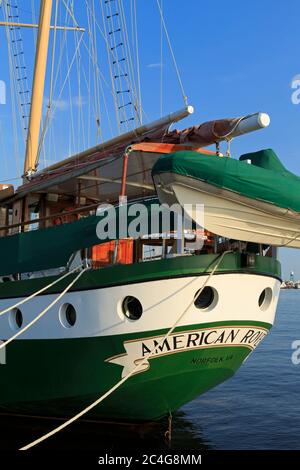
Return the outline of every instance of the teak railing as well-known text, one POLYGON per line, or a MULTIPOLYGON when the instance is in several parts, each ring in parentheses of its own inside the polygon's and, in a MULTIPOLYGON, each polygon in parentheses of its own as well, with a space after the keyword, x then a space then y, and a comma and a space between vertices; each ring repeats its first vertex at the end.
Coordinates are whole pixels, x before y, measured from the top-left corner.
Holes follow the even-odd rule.
POLYGON ((28 220, 17 223, 4 226, 0 227, 0 231, 6 231, 10 229, 22 227, 48 221, 48 220, 52 220, 59 217, 67 216, 80 213, 89 211, 95 209, 100 205, 99 203, 95 203, 95 204, 84 206, 68 211, 56 213, 52 214, 48 216, 39 218, 32 220, 28 220))

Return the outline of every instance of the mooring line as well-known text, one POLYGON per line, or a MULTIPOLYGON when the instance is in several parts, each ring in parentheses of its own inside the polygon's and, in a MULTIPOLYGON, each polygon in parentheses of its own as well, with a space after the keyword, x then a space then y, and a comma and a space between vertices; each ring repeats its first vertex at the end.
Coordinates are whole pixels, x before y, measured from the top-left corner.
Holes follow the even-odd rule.
POLYGON ((5 314, 6 313, 23 304, 50 288, 65 278, 79 269, 82 265, 80 265, 65 274, 49 284, 41 289, 32 294, 24 299, 0 312, 0 316, 5 314))
MULTIPOLYGON (((83 416, 102 402, 116 390, 125 382, 132 376, 138 372, 148 361, 156 352, 163 343, 172 333, 194 302, 194 298, 188 305, 185 309, 180 315, 176 321, 161 340, 144 358, 135 368, 116 384, 110 389, 91 404, 85 408, 80 412, 65 422, 48 433, 44 435, 25 446, 18 450, 27 450, 35 446, 56 434, 83 416)), ((232 251, 225 251, 217 258, 217 262, 209 275, 198 292, 199 296, 216 271, 226 254, 232 253, 232 251)))
POLYGON ((56 299, 52 302, 39 314, 27 325, 22 329, 17 332, 16 334, 6 341, 0 345, 0 350, 5 347, 30 328, 33 325, 49 311, 52 306, 54 306, 69 290, 77 281, 82 275, 85 272, 90 268, 86 268, 82 270, 62 292, 56 299))

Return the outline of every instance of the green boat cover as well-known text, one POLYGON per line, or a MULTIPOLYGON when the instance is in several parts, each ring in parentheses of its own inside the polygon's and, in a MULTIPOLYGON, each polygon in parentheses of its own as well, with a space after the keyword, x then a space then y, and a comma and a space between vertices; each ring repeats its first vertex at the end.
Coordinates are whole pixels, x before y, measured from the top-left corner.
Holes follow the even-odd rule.
MULTIPOLYGON (((126 207, 126 220, 118 208, 110 213, 106 211, 99 215, 89 216, 73 222, 51 227, 46 229, 34 230, 0 238, 0 252, 1 256, 0 269, 0 276, 5 276, 11 274, 31 272, 66 266, 72 254, 79 250, 103 243, 113 239, 119 239, 119 227, 123 232, 124 228, 123 222, 119 223, 120 218, 125 221, 125 231, 137 217, 142 221, 137 213, 130 215, 130 203, 126 207), (99 239, 96 232, 97 225, 102 219, 109 224, 113 219, 116 228, 115 237, 103 239, 99 239)), ((159 208, 158 199, 147 200, 142 202, 147 209, 145 215, 147 219, 147 224, 145 224, 146 233, 140 234, 145 235, 151 232, 151 213, 159 208)), ((171 212, 170 220, 171 228, 174 221, 171 212)), ((162 216, 160 215, 159 223, 162 224, 162 216)), ((162 214, 161 210, 167 210, 166 208, 162 208, 159 213, 162 214)))
POLYGON ((162 173, 173 173, 201 180, 216 187, 230 190, 252 199, 259 200, 275 205, 281 208, 290 209, 296 212, 300 212, 300 178, 287 170, 286 170, 273 150, 267 149, 258 152, 242 155, 240 160, 230 158, 204 154, 192 151, 181 151, 163 156, 157 161, 152 170, 152 176, 162 173), (252 160, 250 165, 244 160, 252 160))

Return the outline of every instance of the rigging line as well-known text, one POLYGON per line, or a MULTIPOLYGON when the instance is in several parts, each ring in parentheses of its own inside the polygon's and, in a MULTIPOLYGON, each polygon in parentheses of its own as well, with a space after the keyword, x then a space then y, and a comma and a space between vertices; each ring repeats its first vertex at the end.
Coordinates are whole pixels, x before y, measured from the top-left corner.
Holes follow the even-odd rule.
POLYGON ((8 183, 12 181, 17 181, 21 180, 21 177, 12 177, 14 178, 9 178, 2 180, 0 180, 0 183, 8 183))
MULTIPOLYGON (((102 12, 103 22, 105 33, 102 30, 96 18, 95 19, 95 23, 99 31, 105 42, 107 50, 108 57, 108 61, 110 68, 110 73, 112 79, 113 77, 113 73, 111 68, 110 55, 116 60, 116 55, 113 50, 110 49, 109 41, 107 39, 107 35, 105 19, 105 15, 103 7, 103 1, 99 0, 100 2, 102 12)), ((118 105, 116 100, 116 96, 114 91, 110 91, 114 99, 116 114, 118 117, 118 105)), ((68 11, 72 18, 74 22, 74 24, 78 26, 74 13, 73 14, 68 7, 68 11)), ((105 78, 97 65, 97 68, 106 86, 108 86, 105 78)), ((83 39, 83 45, 89 53, 88 47, 83 39)), ((120 64, 119 64, 120 69, 122 74, 126 73, 120 64)), ((91 7, 86 0, 86 4, 87 8, 91 11, 91 7)), ((120 120, 117 116, 118 129, 120 134, 120 130, 119 123, 120 120)), ((126 82, 130 88, 131 85, 127 77, 126 82)), ((112 86, 113 90, 114 90, 113 83, 112 81, 112 86)), ((62 1, 66 5, 65 0, 62 1)), ((144 111, 142 112, 146 115, 144 111)))
MULTIPOLYGON (((82 119, 82 105, 81 82, 81 58, 80 47, 78 50, 78 54, 76 54, 76 62, 77 80, 78 90, 77 103, 74 104, 78 107, 77 120, 77 138, 78 136, 77 145, 77 152, 79 153, 81 146, 81 142, 83 142, 83 148, 85 148, 85 136, 84 127, 83 125, 81 130, 82 119), (81 136, 81 132, 82 130, 82 139, 81 136)), ((78 45, 78 37, 76 33, 74 35, 74 41, 75 45, 78 45)), ((72 0, 71 6, 73 12, 74 10, 74 2, 72 0)))
MULTIPOLYGON (((63 58, 64 49, 67 43, 67 32, 65 29, 63 33, 63 37, 61 40, 61 44, 60 49, 59 58, 57 66, 57 70, 56 75, 54 81, 54 89, 55 89, 57 84, 59 75, 61 71, 61 65, 63 58)), ((69 25, 68 24, 68 21, 69 17, 67 11, 65 13, 65 24, 69 25)))
MULTIPOLYGON (((18 105, 20 122, 22 132, 23 140, 24 144, 26 140, 26 127, 27 127, 25 119, 23 117, 23 111, 26 116, 26 110, 22 111, 24 107, 22 101, 22 95, 26 98, 24 85, 23 80, 19 80, 19 77, 15 76, 18 75, 13 70, 22 70, 22 65, 20 61, 20 55, 24 55, 23 51, 18 49, 19 40, 17 41, 16 33, 16 29, 18 30, 21 28, 10 27, 6 24, 7 39, 9 54, 11 58, 11 63, 12 69, 11 79, 14 84, 13 90, 17 97, 16 101, 18 105)), ((9 11, 13 6, 6 1, 3 2, 5 17, 5 21, 9 22, 10 13, 9 11)))
POLYGON ((188 104, 188 98, 185 92, 180 72, 177 63, 176 59, 168 32, 164 18, 161 6, 159 0, 157 0, 157 4, 161 19, 163 27, 165 33, 169 48, 173 61, 177 77, 181 91, 183 99, 185 106, 189 105, 188 104))
MULTIPOLYGON (((96 118, 96 136, 98 139, 98 134, 101 140, 103 140, 102 132, 102 128, 100 124, 101 116, 101 86, 102 86, 98 68, 96 66, 94 72, 95 76, 97 93, 98 105, 98 115, 96 118)), ((93 0, 93 14, 92 12, 93 20, 93 35, 95 56, 94 61, 97 65, 98 59, 97 37, 96 17, 95 10, 95 1, 93 0)))
POLYGON ((62 86, 58 97, 56 102, 53 102, 53 106, 50 111, 50 116, 53 117, 57 107, 57 105, 59 101, 60 100, 66 84, 69 78, 71 70, 73 65, 79 48, 83 37, 83 32, 81 32, 81 36, 79 40, 75 51, 66 76, 62 86))
MULTIPOLYGON (((21 32, 21 28, 17 27, 11 27, 10 29, 12 38, 13 48, 15 48, 15 53, 12 55, 15 59, 15 65, 17 77, 16 81, 18 86, 21 91, 20 95, 21 114, 23 123, 22 130, 24 142, 26 141, 29 115, 30 98, 29 85, 28 81, 26 65, 25 61, 24 48, 23 40, 21 32)), ((8 4, 10 11, 13 7, 15 18, 19 18, 19 8, 16 0, 14 6, 10 3, 8 4)))
POLYGON ((137 72, 138 91, 139 107, 139 120, 141 126, 142 124, 142 100, 141 87, 140 68, 139 47, 138 29, 137 24, 137 13, 136 0, 134 0, 134 16, 135 32, 136 52, 137 72))
MULTIPOLYGON (((188 304, 181 314, 177 318, 165 335, 157 343, 152 350, 143 357, 132 370, 106 392, 88 406, 74 416, 55 428, 51 431, 23 447, 19 450, 27 450, 44 441, 67 427, 93 409, 108 397, 122 385, 131 377, 140 371, 145 364, 149 365, 149 361, 170 336, 174 331, 194 303, 194 297, 188 304)), ((198 292, 199 296, 210 281, 226 255, 233 252, 229 251, 225 251, 214 260, 215 264, 211 271, 204 282, 201 282, 201 286, 198 292)))
MULTIPOLYGON (((134 68, 131 49, 130 48, 130 44, 127 25, 125 13, 122 0, 117 0, 119 1, 119 5, 121 16, 122 27, 124 31, 125 37, 125 47, 126 53, 128 57, 128 69, 130 76, 130 81, 129 79, 130 86, 135 103, 133 101, 133 106, 136 117, 136 121, 137 125, 141 122, 139 112, 139 110, 141 103, 139 99, 135 77, 134 68)), ((135 34, 132 38, 132 46, 134 49, 135 34)), ((138 68, 138 62, 135 67, 138 68)), ((132 22, 134 23, 133 17, 132 22)))
POLYGON ((99 81, 100 85, 100 88, 103 101, 104 106, 106 113, 108 123, 110 131, 111 138, 113 135, 112 123, 111 121, 110 114, 108 110, 107 102, 102 83, 102 81, 99 81))
MULTIPOLYGON (((0 119, 0 142, 1 150, 5 156, 8 154, 6 150, 6 147, 4 138, 4 134, 3 129, 2 122, 0 119)), ((8 165, 7 158, 4 158, 4 163, 6 176, 8 173, 8 165)))
MULTIPOLYGON (((160 114, 162 118, 163 116, 163 27, 162 20, 159 22, 161 23, 160 26, 160 114)), ((161 9, 163 15, 163 0, 159 0, 161 1, 161 9)))
POLYGON ((62 291, 60 295, 53 300, 45 309, 41 312, 30 322, 23 328, 10 338, 0 345, 0 350, 7 346, 9 344, 25 332, 41 318, 63 297, 79 279, 89 268, 84 268, 66 288, 62 291))
POLYGON ((123 118, 120 124, 125 124, 127 130, 128 130, 130 121, 135 121, 135 125, 138 126, 139 121, 138 108, 138 98, 136 90, 135 76, 132 57, 132 53, 130 45, 126 19, 122 1, 118 0, 119 13, 118 18, 119 31, 122 38, 122 43, 120 43, 124 52, 123 57, 124 66, 126 65, 125 73, 122 73, 120 65, 121 63, 120 59, 118 62, 119 69, 117 73, 119 77, 119 84, 120 90, 124 90, 124 82, 128 83, 128 88, 127 92, 118 92, 122 99, 118 109, 122 110, 123 118), (132 109, 135 117, 127 114, 129 109, 132 109), (126 103, 125 93, 127 93, 130 101, 126 103))
MULTIPOLYGON (((116 82, 119 89, 116 93, 119 94, 119 99, 118 103, 121 117, 120 124, 124 121, 126 121, 126 115, 123 106, 120 110, 120 99, 122 105, 124 105, 124 96, 122 92, 120 95, 120 90, 122 90, 122 82, 120 76, 122 72, 121 72, 119 52, 119 48, 117 47, 117 43, 115 33, 112 36, 112 41, 113 47, 110 43, 110 51, 114 50, 116 57, 116 63, 114 69, 114 77, 113 77, 116 82), (116 79, 116 75, 118 78, 116 79)), ((112 10, 112 2, 109 2, 106 4, 109 9, 109 15, 111 16, 106 15, 106 19, 111 19, 111 26, 114 30, 114 25, 113 18, 117 15, 119 21, 119 14, 117 13, 114 14, 112 10)), ((126 131, 128 128, 127 123, 126 125, 126 131)), ((119 45, 123 45, 122 41, 119 45)), ((118 25, 120 27, 120 21, 118 25)))
MULTIPOLYGON (((105 18, 105 14, 103 8, 103 2, 100 0, 100 3, 102 10, 103 23, 105 32, 105 34, 102 30, 99 24, 95 18, 95 20, 97 27, 98 28, 101 35, 104 40, 107 47, 108 53, 108 61, 110 65, 110 59, 109 55, 111 55, 113 59, 117 61, 117 57, 113 50, 111 50, 109 42, 107 38, 107 34, 105 18)), ((120 72, 124 75, 126 71, 119 63, 120 72)), ((126 82, 129 87, 131 87, 131 83, 129 82, 128 78, 124 77, 126 78, 126 82)), ((90 8, 88 4, 87 3, 87 7, 90 8)), ((113 77, 113 72, 112 75, 113 77)))
MULTIPOLYGON (((90 171, 97 169, 101 169, 110 164, 118 160, 123 158, 125 152, 121 152, 118 156, 114 157, 109 157, 111 158, 107 161, 103 162, 100 166, 98 164, 96 168, 92 168, 90 171)), ((62 173, 61 172, 60 170, 54 169, 56 170, 47 170, 42 173, 45 175, 54 177, 62 173)), ((87 162, 81 163, 81 162, 76 165, 76 169, 79 169, 91 166, 96 162, 93 161, 91 162, 87 162)), ((66 168, 66 171, 71 171, 75 167, 74 166, 66 168)), ((108 157, 104 157, 105 159, 108 157)))
MULTIPOLYGON (((67 32, 65 29, 63 32, 62 39, 59 41, 61 42, 56 74, 54 80, 54 85, 52 85, 53 90, 55 90, 58 81, 60 70, 61 72, 61 65, 63 58, 63 54, 67 39, 67 32)), ((45 139, 48 129, 48 125, 50 121, 51 113, 49 112, 48 114, 47 125, 44 124, 38 150, 38 157, 40 154, 42 148, 45 154, 44 146, 45 140, 45 139)), ((50 149, 51 141, 51 135, 53 135, 54 134, 50 132, 49 139, 49 148, 48 153, 50 156, 53 152, 53 148, 55 153, 56 153, 56 141, 57 140, 53 139, 53 143, 52 150, 50 149)), ((65 14, 65 24, 67 24, 68 16, 67 11, 65 14)), ((51 132, 51 127, 50 130, 51 132)))
POLYGON ((89 50, 88 57, 88 78, 89 76, 87 90, 88 88, 88 145, 90 148, 91 142, 91 113, 92 115, 91 109, 93 106, 94 113, 97 114, 95 104, 93 99, 93 105, 91 102, 91 89, 93 85, 94 87, 94 80, 92 80, 92 64, 93 62, 91 58, 91 51, 93 50, 93 46, 91 38, 90 14, 88 10, 87 11, 88 33, 88 52, 89 50))
MULTIPOLYGON (((91 109, 92 105, 91 98, 91 84, 92 80, 91 78, 92 74, 91 69, 92 71, 91 60, 89 56, 88 59, 88 107, 88 147, 91 147, 91 113, 92 115, 91 109)), ((89 43, 88 41, 89 47, 89 52, 91 49, 91 45, 90 36, 89 38, 89 43)), ((87 17, 88 19, 88 14, 87 17)))
POLYGON ((131 83, 133 101, 132 99, 132 105, 135 117, 135 123, 136 127, 142 124, 142 119, 140 111, 141 107, 140 87, 140 83, 139 78, 140 77, 138 45, 137 40, 138 39, 137 32, 137 24, 134 31, 134 11, 131 7, 131 23, 133 26, 133 34, 132 39, 130 44, 126 18, 123 1, 119 0, 121 13, 121 17, 124 31, 125 35, 125 47, 127 52, 128 60, 128 65, 131 83), (134 47, 135 49, 135 55, 134 52, 134 47))
POLYGON ((117 99, 116 94, 115 86, 115 82, 113 78, 112 63, 111 65, 110 54, 111 50, 110 52, 109 44, 107 40, 107 34, 105 16, 103 4, 104 3, 100 0, 103 24, 105 35, 101 35, 105 37, 104 38, 106 46, 108 60, 110 76, 112 88, 113 101, 114 101, 116 117, 119 135, 121 133, 120 122, 120 118, 117 99))
MULTIPOLYGON (((38 148, 36 165, 38 165, 40 157, 41 150, 44 143, 44 139, 47 127, 49 122, 50 114, 53 98, 53 79, 54 75, 55 53, 56 46, 57 28, 58 6, 58 0, 56 0, 55 5, 54 31, 52 49, 51 65, 50 82, 49 100, 48 101, 47 110, 45 119, 41 135, 38 148)), ((45 159, 45 153, 44 155, 44 161, 45 159)))
POLYGON ((76 20, 74 15, 74 11, 71 11, 68 5, 65 0, 63 0, 63 2, 67 12, 68 12, 70 17, 73 19, 75 27, 79 27, 79 25, 76 20))
POLYGON ((46 291, 55 285, 59 282, 64 279, 70 275, 75 273, 81 266, 82 265, 79 265, 76 267, 59 277, 55 280, 49 284, 40 289, 29 296, 25 298, 13 305, 1 311, 0 312, 0 316, 1 316, 20 306, 46 291))
MULTIPOLYGON (((91 139, 91 88, 93 85, 94 92, 94 96, 97 96, 98 90, 96 81, 98 77, 98 73, 96 72, 95 59, 95 54, 94 50, 95 46, 95 36, 93 33, 93 27, 92 22, 91 13, 88 9, 87 13, 88 27, 88 55, 89 55, 88 59, 89 69, 88 67, 89 75, 88 100, 88 145, 90 145, 91 139), (93 64, 93 74, 92 74, 91 70, 93 64), (93 80, 91 77, 93 76, 93 80)), ((94 115, 96 122, 100 112, 98 99, 94 100, 92 106, 94 111, 94 115)), ((93 1, 93 12, 94 10, 94 0, 93 1)))
MULTIPOLYGON (((13 65, 11 47, 9 31, 9 27, 7 26, 5 27, 6 39, 7 37, 8 56, 10 81, 11 104, 12 118, 13 128, 14 140, 13 138, 14 144, 15 157, 16 167, 17 173, 20 178, 21 174, 20 165, 19 144, 17 127, 16 106, 16 101, 14 83, 13 65)), ((7 21, 7 17, 5 9, 6 6, 4 2, 3 3, 4 6, 3 13, 5 21, 7 21)))
MULTIPOLYGON (((82 69, 82 73, 88 96, 88 117, 87 133, 88 131, 87 140, 87 144, 89 148, 90 146, 90 136, 91 116, 92 113, 91 108, 91 102, 90 95, 91 97, 91 92, 90 65, 90 59, 89 61, 89 65, 88 74, 89 78, 88 79, 84 66, 82 69)), ((96 122, 97 120, 98 115, 96 111, 96 107, 94 101, 96 100, 93 100, 93 114, 95 118, 96 122)))
POLYGON ((58 0, 56 0, 55 5, 55 12, 54 27, 53 44, 52 49, 51 66, 50 85, 49 103, 49 107, 51 107, 52 103, 53 93, 53 80, 54 74, 55 54, 56 47, 57 27, 58 7, 58 0))
MULTIPOLYGON (((93 107, 97 126, 98 126, 98 122, 101 117, 101 106, 100 108, 101 100, 101 96, 102 96, 104 107, 106 114, 107 120, 109 127, 111 136, 113 136, 112 124, 110 114, 112 114, 108 112, 108 108, 106 99, 106 95, 103 88, 103 82, 109 89, 109 87, 105 80, 101 79, 102 77, 97 61, 97 53, 95 53, 95 44, 97 41, 96 33, 97 31, 96 29, 95 16, 94 14, 93 29, 91 25, 92 17, 94 13, 94 3, 93 5, 93 12, 89 9, 87 9, 88 16, 89 28, 89 46, 88 50, 89 58, 89 76, 90 74, 91 62, 94 67, 94 78, 93 82, 95 93, 95 97, 98 93, 97 103, 96 106, 93 99, 93 107), (90 52, 92 48, 93 53, 90 52)), ((100 136, 103 140, 101 125, 100 127, 100 136)), ((91 97, 89 92, 89 110, 90 108, 91 97)), ((97 127, 97 138, 99 133, 97 127)), ((115 97, 113 93, 112 94, 114 100, 115 97)), ((89 111, 89 120, 91 115, 89 111)), ((91 89, 91 86, 88 87, 91 89)), ((89 127, 90 129, 90 122, 89 127)))
MULTIPOLYGON (((83 57, 80 49, 79 48, 77 63, 78 85, 79 94, 78 98, 79 114, 78 118, 79 134, 79 143, 78 141, 79 149, 82 141, 81 148, 87 148, 87 144, 86 127, 84 120, 84 108, 85 104, 84 93, 84 74, 83 57), (80 131, 82 134, 82 139, 80 139, 80 131)), ((75 43, 78 42, 78 35, 75 38, 75 43)), ((73 8, 74 10, 74 3, 73 8)))
MULTIPOLYGON (((114 96, 114 95, 109 86, 106 80, 104 75, 102 73, 100 69, 98 64, 96 62, 95 64, 96 69, 97 67, 97 72, 101 78, 102 82, 105 84, 109 91, 112 96, 114 96)), ((90 58, 91 56, 91 54, 87 45, 83 37, 82 42, 82 43, 86 50, 89 56, 90 58)), ((97 27, 101 33, 102 34, 103 34, 97 22, 97 27)))
MULTIPOLYGON (((37 24, 36 14, 35 7, 35 0, 31 0, 32 19, 32 24, 37 24)), ((34 49, 36 49, 37 41, 37 30, 36 28, 32 28, 34 44, 34 49)))
MULTIPOLYGON (((113 50, 110 49, 110 45, 108 40, 107 39, 108 33, 107 35, 106 24, 104 18, 105 18, 105 14, 104 10, 102 10, 103 21, 105 32, 103 32, 95 17, 95 23, 108 49, 109 54, 111 54, 113 59, 117 61, 117 57, 113 50)), ((121 73, 124 74, 125 74, 126 70, 123 69, 121 65, 119 65, 121 73)), ((131 85, 127 77, 127 82, 128 86, 132 86, 131 85)), ((100 4, 103 9, 103 3, 103 2, 100 0, 100 4)), ((87 0, 86 1, 87 8, 91 9, 87 2, 87 0)), ((108 58, 109 60, 109 55, 108 58)), ((110 64, 110 59, 109 62, 110 64)))
MULTIPOLYGON (((84 148, 88 148, 88 137, 86 131, 85 118, 86 118, 85 114, 85 110, 86 100, 81 90, 81 94, 79 104, 81 108, 81 118, 80 123, 81 125, 83 138, 84 148)), ((87 86, 85 72, 84 67, 80 67, 80 70, 82 75, 80 79, 80 83, 82 83, 82 88, 84 88, 84 86, 87 86)), ((88 88, 85 89, 88 90, 88 88)))
MULTIPOLYGON (((69 126, 70 132, 70 140, 72 152, 72 155, 75 151, 75 131, 74 118, 73 107, 72 94, 71 81, 69 77, 68 82, 68 93, 69 97, 70 113, 70 117, 71 117, 69 126)), ((66 47, 66 61, 68 68, 69 66, 69 58, 68 47, 66 47)))
MULTIPOLYGON (((95 95, 96 99, 95 110, 96 135, 96 142, 99 142, 99 140, 103 139, 102 133, 102 129, 100 124, 101 118, 101 110, 100 87, 100 82, 101 82, 100 78, 99 71, 95 65, 93 66, 94 72, 93 76, 95 95)), ((92 47, 93 53, 93 63, 97 64, 98 51, 97 42, 97 33, 95 21, 96 16, 95 13, 95 0, 92 0, 92 10, 89 10, 89 15, 92 28, 90 38, 92 43, 93 49, 92 47)))
POLYGON ((119 0, 121 12, 122 23, 125 34, 126 40, 125 44, 129 61, 129 71, 131 75, 131 86, 134 99, 133 106, 136 118, 136 124, 137 126, 142 124, 142 114, 140 111, 141 107, 140 84, 140 70, 139 57, 138 40, 136 18, 136 2, 131 0, 131 25, 132 29, 131 34, 131 47, 130 46, 129 36, 128 31, 126 17, 124 7, 122 0, 119 0), (134 54, 134 60, 132 58, 132 54, 134 54), (135 53, 135 55, 131 50, 131 48, 135 53))
MULTIPOLYGON (((94 92, 93 93, 94 98, 93 103, 93 107, 95 111, 95 117, 97 122, 97 117, 100 113, 98 96, 97 75, 95 64, 95 60, 96 54, 95 50, 96 46, 95 35, 95 27, 92 20, 93 20, 92 12, 89 10, 87 10, 88 30, 89 51, 91 55, 91 58, 89 58, 89 65, 91 59, 93 66, 94 64, 93 71, 93 80, 92 78, 94 92)), ((92 0, 92 11, 94 12, 95 7, 94 0, 92 0)))

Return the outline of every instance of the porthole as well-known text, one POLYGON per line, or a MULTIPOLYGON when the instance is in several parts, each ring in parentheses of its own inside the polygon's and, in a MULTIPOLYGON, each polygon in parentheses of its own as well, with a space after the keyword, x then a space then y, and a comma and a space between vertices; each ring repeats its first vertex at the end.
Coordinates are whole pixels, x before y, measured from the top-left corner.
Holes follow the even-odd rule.
POLYGON ((258 304, 261 310, 264 311, 268 309, 272 301, 273 296, 272 289, 268 287, 269 288, 265 288, 260 294, 258 300, 258 304))
POLYGON ((196 292, 194 299, 194 304, 196 308, 200 309, 204 309, 213 308, 216 304, 218 300, 218 295, 217 291, 213 288, 209 286, 207 286, 202 290, 196 292))
POLYGON ((9 321, 10 327, 14 330, 20 330, 23 324, 23 315, 20 309, 16 308, 12 310, 9 315, 9 321))
POLYGON ((75 307, 71 304, 67 303, 60 308, 59 316, 61 324, 66 328, 70 328, 74 326, 77 320, 77 315, 75 307))
POLYGON ((143 308, 141 303, 136 297, 132 296, 129 296, 125 297, 122 303, 122 311, 125 316, 129 319, 132 320, 136 320, 140 319, 143 313, 143 308))

